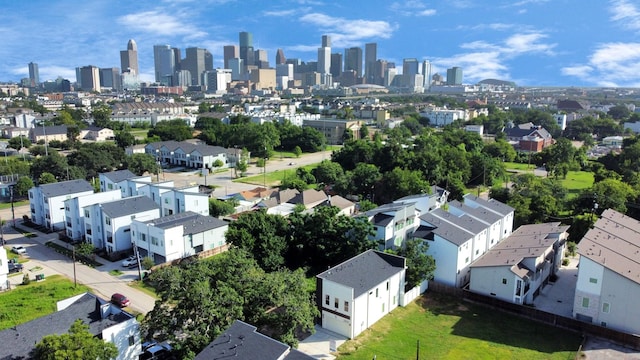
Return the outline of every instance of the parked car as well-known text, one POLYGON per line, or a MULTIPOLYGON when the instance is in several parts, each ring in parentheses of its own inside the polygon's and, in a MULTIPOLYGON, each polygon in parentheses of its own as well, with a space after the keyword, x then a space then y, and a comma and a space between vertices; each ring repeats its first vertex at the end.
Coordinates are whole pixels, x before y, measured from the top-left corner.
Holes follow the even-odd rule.
POLYGON ((13 246, 11 249, 12 252, 18 254, 26 254, 26 248, 25 248, 22 246, 13 246))
POLYGON ((127 297, 123 295, 118 293, 114 293, 111 297, 111 302, 116 305, 120 307, 126 307, 130 305, 130 301, 127 297))
POLYGON ((162 359, 167 360, 175 358, 171 355, 172 347, 170 344, 165 341, 160 343, 152 342, 146 342, 142 344, 143 352, 139 357, 139 359, 144 360, 151 360, 149 359, 158 360, 162 359))
POLYGON ((138 258, 134 255, 130 256, 121 262, 123 267, 128 267, 137 266, 139 258, 138 258))
POLYGON ((22 272, 23 269, 23 265, 19 263, 14 263, 10 262, 8 265, 8 267, 9 273, 13 273, 22 272))

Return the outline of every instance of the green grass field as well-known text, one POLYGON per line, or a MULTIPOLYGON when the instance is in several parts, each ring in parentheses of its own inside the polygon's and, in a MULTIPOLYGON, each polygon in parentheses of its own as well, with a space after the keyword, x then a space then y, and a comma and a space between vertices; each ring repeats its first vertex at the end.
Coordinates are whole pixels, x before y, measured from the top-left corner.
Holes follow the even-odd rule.
POLYGON ((566 179, 561 179, 561 182, 564 187, 571 192, 578 192, 582 190, 587 189, 593 186, 594 180, 594 174, 590 172, 580 171, 569 171, 567 175, 566 179))
POLYGON ((379 359, 416 359, 418 340, 420 360, 431 359, 532 359, 574 359, 582 338, 578 334, 548 326, 490 309, 459 301, 452 297, 430 293, 403 308, 398 308, 353 340, 345 342, 339 349, 338 360, 353 359, 371 360, 375 356, 379 359))
POLYGON ((517 170, 524 171, 531 170, 535 169, 535 165, 531 164, 527 164, 511 162, 505 162, 504 165, 505 165, 505 169, 510 170, 517 170))
MULTIPOLYGON (((20 201, 14 201, 14 207, 29 205, 29 200, 22 200, 20 201)), ((11 203, 0 203, 0 209, 10 209, 11 207, 11 203)), ((5 219, 5 221, 7 220, 9 219, 5 219)))
POLYGON ((41 282, 32 281, 29 285, 21 285, 9 291, 0 294, 0 331, 16 325, 21 324, 56 311, 56 302, 88 291, 87 287, 80 285, 74 288, 73 282, 62 276, 58 275, 54 275, 46 278, 41 282))
MULTIPOLYGON (((262 174, 248 177, 239 178, 234 180, 234 182, 238 182, 257 185, 262 186, 266 182, 266 186, 272 187, 279 186, 283 179, 295 176, 296 169, 300 167, 293 166, 289 169, 271 172, 268 171, 269 165, 267 162, 267 171, 266 176, 262 174)), ((310 171, 316 167, 317 167, 317 164, 310 164, 312 165, 301 166, 310 171)))

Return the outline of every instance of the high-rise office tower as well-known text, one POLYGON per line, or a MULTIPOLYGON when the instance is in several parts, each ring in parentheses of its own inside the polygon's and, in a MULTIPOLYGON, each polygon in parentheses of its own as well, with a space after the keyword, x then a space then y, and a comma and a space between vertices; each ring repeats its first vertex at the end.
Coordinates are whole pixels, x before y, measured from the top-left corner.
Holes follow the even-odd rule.
POLYGON ((130 39, 127 44, 127 50, 120 51, 121 68, 122 72, 132 72, 135 74, 139 74, 138 57, 137 46, 136 42, 132 39, 130 39))
POLYGON ((419 61, 415 58, 407 58, 403 60, 403 70, 404 86, 411 87, 419 86, 422 87, 423 79, 421 84, 416 84, 416 75, 420 75, 420 65, 419 61))
POLYGON ((253 38, 252 33, 246 32, 239 32, 239 53, 240 59, 242 59, 245 66, 254 65, 254 57, 253 38))
POLYGON ((432 68, 431 64, 428 60, 424 60, 422 64, 422 74, 424 78, 424 87, 426 91, 430 88, 431 82, 432 72, 432 68))
POLYGON ((178 71, 182 69, 181 64, 182 61, 181 52, 180 48, 175 47, 171 49, 173 53, 174 63, 174 72, 178 71))
POLYGON ((243 60, 239 58, 233 58, 229 60, 229 69, 231 69, 231 74, 232 80, 241 80, 241 79, 243 72, 244 67, 243 60))
POLYGON ((362 49, 358 47, 353 47, 351 48, 345 49, 344 66, 344 71, 348 71, 352 70, 355 71, 357 77, 362 77, 362 49))
POLYGON ((365 69, 364 67, 365 74, 364 76, 367 83, 371 84, 375 83, 375 78, 374 74, 375 64, 377 60, 377 43, 367 43, 365 46, 365 69))
POLYGON ((378 59, 375 64, 374 71, 374 84, 379 85, 383 85, 385 76, 386 70, 388 67, 388 63, 387 61, 382 59, 378 59))
POLYGON ((275 64, 278 65, 285 64, 286 62, 286 58, 284 54, 283 49, 279 48, 280 49, 277 49, 275 60, 275 64))
POLYGON ((334 53, 332 54, 331 55, 331 63, 330 72, 332 75, 332 77, 337 78, 341 75, 342 71, 342 54, 340 53, 334 53))
POLYGON ((154 45, 154 58, 155 78, 155 82, 166 85, 171 85, 173 76, 176 69, 175 62, 175 51, 168 45, 154 45))
POLYGON ((447 73, 446 84, 449 85, 461 85, 463 76, 462 68, 458 67, 453 67, 448 69, 447 68, 447 73))
POLYGON ((120 69, 116 67, 110 68, 102 68, 99 70, 100 76, 100 86, 106 88, 110 88, 116 91, 121 91, 122 89, 120 71, 120 69))
POLYGON ((36 87, 40 84, 39 77, 39 71, 38 64, 33 62, 28 63, 29 73, 30 87, 36 87))
POLYGON ((326 74, 330 73, 331 59, 331 49, 330 45, 331 41, 329 35, 322 35, 322 47, 318 48, 318 56, 317 69, 318 73, 322 74, 326 74))
POLYGON ((203 85, 202 74, 208 70, 212 70, 212 57, 209 51, 203 48, 191 47, 186 49, 186 57, 181 63, 180 69, 189 71, 191 78, 190 85, 203 85), (211 68, 207 69, 207 61, 210 67, 211 68))
POLYGON ((254 64, 259 68, 264 69, 269 68, 268 56, 266 50, 258 49, 254 51, 254 59, 255 63, 254 64))
POLYGON ((225 45, 223 51, 224 55, 224 67, 225 69, 229 69, 229 60, 235 58, 239 58, 239 47, 236 45, 225 45))
POLYGON ((80 72, 80 79, 79 83, 80 87, 83 91, 91 91, 100 92, 100 73, 99 68, 95 66, 90 65, 75 69, 76 73, 80 72))

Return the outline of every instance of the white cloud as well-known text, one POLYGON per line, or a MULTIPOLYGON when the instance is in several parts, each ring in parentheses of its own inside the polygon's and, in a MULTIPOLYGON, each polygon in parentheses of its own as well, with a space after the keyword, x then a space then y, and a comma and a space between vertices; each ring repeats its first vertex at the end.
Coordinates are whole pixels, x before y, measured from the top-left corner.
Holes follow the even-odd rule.
POLYGON ((385 21, 358 19, 353 20, 338 17, 334 17, 320 13, 311 13, 305 15, 300 18, 302 22, 310 25, 317 26, 322 32, 331 36, 333 46, 338 48, 343 47, 349 47, 359 45, 363 40, 381 38, 390 38, 392 34, 398 27, 385 21))
POLYGON ((618 22, 624 27, 628 29, 636 31, 640 30, 640 11, 636 5, 632 3, 627 0, 615 0, 611 1, 612 7, 609 9, 612 14, 611 20, 618 22))
POLYGON ((564 75, 574 76, 584 81, 594 83, 600 86, 609 86, 636 87, 640 85, 640 43, 606 43, 598 46, 588 60, 586 64, 578 64, 560 69, 564 75))
POLYGON ((166 14, 155 10, 151 10, 137 13, 124 15, 117 19, 117 22, 133 30, 161 36, 174 36, 176 35, 191 39, 201 38, 207 35, 207 33, 199 30, 188 22, 188 18, 183 14, 179 13, 171 14, 166 14))
POLYGON ((549 55, 554 55, 553 49, 557 44, 551 44, 543 43, 540 41, 548 37, 547 35, 539 32, 529 33, 515 34, 506 39, 505 43, 504 53, 517 55, 530 52, 537 53, 543 53, 549 55))
POLYGON ((510 77, 507 66, 502 63, 501 59, 501 55, 499 51, 488 51, 486 52, 475 52, 455 55, 447 58, 437 58, 432 60, 435 70, 442 71, 442 75, 446 76, 446 68, 453 66, 463 67, 465 83, 471 83, 490 78, 499 79, 509 79, 510 77))
POLYGON ((403 2, 395 2, 390 5, 390 9, 395 12, 401 15, 406 16, 432 16, 436 14, 436 10, 427 7, 425 3, 419 0, 408 0, 403 2))
POLYGON ((292 46, 288 46, 284 49, 290 51, 307 52, 313 52, 318 50, 319 45, 294 45, 292 46))
POLYGON ((565 67, 561 69, 561 73, 564 75, 570 76, 574 76, 578 77, 582 79, 585 79, 591 76, 593 70, 594 70, 591 66, 585 65, 576 65, 578 66, 573 66, 565 67))
POLYGON ((291 9, 287 10, 281 10, 267 11, 263 12, 263 15, 267 16, 282 17, 294 15, 297 11, 296 9, 291 9))
POLYGON ((542 4, 547 2, 550 0, 522 0, 509 4, 508 6, 516 7, 518 6, 522 6, 530 4, 542 4))

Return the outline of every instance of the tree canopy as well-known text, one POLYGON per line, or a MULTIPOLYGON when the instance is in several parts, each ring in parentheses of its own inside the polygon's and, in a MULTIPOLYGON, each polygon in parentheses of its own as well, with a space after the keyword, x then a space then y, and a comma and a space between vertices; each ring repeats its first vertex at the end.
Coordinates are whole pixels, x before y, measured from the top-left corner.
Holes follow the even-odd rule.
POLYGON ((85 359, 108 360, 117 357, 118 351, 115 345, 100 338, 94 336, 89 330, 89 326, 84 323, 80 320, 76 320, 71 326, 67 334, 53 335, 47 335, 37 344, 33 353, 33 358, 37 360, 87 360, 85 359))

